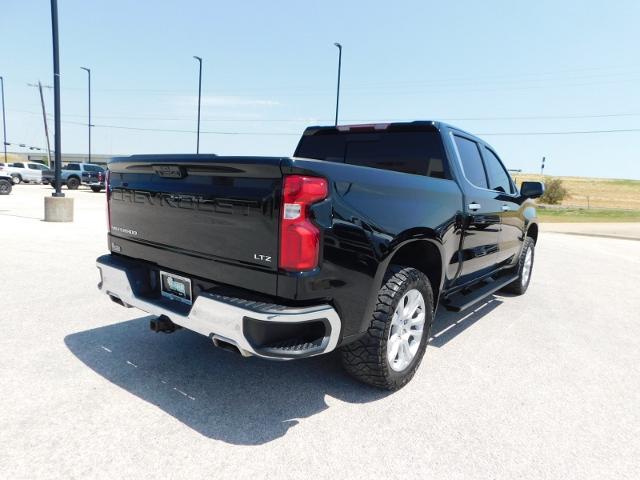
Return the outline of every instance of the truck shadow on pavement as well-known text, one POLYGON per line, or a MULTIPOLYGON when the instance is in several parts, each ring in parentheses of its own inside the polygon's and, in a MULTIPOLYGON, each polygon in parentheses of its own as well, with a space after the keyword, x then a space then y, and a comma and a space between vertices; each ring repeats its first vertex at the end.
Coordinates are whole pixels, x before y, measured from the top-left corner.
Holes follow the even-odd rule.
POLYGON ((238 354, 215 348, 207 338, 187 330, 179 330, 169 335, 149 331, 149 316, 68 335, 64 340, 66 345, 75 356, 94 371, 114 384, 156 406, 204 436, 237 445, 260 445, 281 437, 300 420, 330 408, 325 401, 326 395, 348 403, 366 403, 380 399, 389 394, 355 382, 342 371, 339 356, 335 354, 293 361, 269 361, 254 357, 246 359, 238 354))
MULTIPOLYGON (((159 408, 204 436, 237 445, 260 445, 281 437, 301 419, 308 418, 329 408, 324 398, 328 395, 341 401, 355 404, 376 401, 390 394, 356 382, 343 371, 337 353, 294 361, 269 361, 254 357, 246 359, 237 354, 214 348, 207 338, 187 330, 179 330, 170 335, 149 332, 150 315, 140 318, 68 335, 64 340, 67 347, 78 359, 107 380, 159 408)), ((430 346, 442 347, 502 303, 500 299, 493 297, 465 312, 453 313, 440 309, 431 331, 430 346)))

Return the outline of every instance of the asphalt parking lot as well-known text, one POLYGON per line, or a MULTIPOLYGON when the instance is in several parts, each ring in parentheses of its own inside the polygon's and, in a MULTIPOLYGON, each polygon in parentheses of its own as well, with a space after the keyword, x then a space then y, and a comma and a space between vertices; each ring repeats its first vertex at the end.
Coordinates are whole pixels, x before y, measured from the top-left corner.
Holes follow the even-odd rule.
POLYGON ((640 462, 640 242, 549 233, 540 236, 531 288, 524 297, 496 296, 463 315, 440 311, 423 364, 413 381, 399 392, 387 394, 359 384, 343 373, 336 355, 283 363, 246 358, 214 348, 205 337, 183 330, 170 335, 150 333, 145 313, 115 305, 97 291, 96 257, 107 250, 104 195, 85 190, 74 191, 76 220, 72 225, 43 223, 43 197, 52 191, 44 185, 17 185, 10 196, 0 197, 0 305, 2 312, 0 343, 0 478, 314 478, 580 478, 637 478, 640 462))

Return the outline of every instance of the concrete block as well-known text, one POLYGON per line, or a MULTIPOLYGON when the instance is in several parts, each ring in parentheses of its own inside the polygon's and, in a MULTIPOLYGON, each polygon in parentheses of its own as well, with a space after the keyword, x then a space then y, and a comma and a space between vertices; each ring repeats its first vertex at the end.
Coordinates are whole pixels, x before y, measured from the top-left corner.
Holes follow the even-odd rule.
POLYGON ((47 222, 73 222, 74 210, 73 198, 69 197, 56 197, 48 196, 44 198, 45 216, 44 220, 47 222))

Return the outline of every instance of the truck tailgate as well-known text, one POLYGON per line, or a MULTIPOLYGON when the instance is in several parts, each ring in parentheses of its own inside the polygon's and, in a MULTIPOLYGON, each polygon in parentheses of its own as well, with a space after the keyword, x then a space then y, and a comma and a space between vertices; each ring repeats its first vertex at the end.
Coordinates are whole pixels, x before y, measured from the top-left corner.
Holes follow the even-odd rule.
POLYGON ((113 159, 109 164, 110 178, 110 200, 111 249, 118 238, 141 245, 135 248, 137 256, 193 275, 206 275, 208 279, 237 286, 247 286, 245 276, 271 272, 268 276, 260 275, 264 293, 274 293, 277 285, 279 209, 282 178, 279 157, 220 157, 213 155, 144 155, 113 159), (169 265, 164 265, 159 260, 164 249, 169 265))

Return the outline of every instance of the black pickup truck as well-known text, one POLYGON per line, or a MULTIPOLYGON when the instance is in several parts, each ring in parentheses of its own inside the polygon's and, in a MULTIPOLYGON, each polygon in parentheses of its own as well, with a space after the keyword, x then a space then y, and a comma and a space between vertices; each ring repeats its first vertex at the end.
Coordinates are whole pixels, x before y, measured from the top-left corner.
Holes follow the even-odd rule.
POLYGON ((529 286, 538 231, 533 199, 543 194, 543 184, 525 181, 518 190, 493 148, 480 139, 442 122, 418 122, 306 128, 293 157, 224 157, 213 155, 138 155, 113 159, 108 165, 107 198, 109 225, 108 245, 111 253, 96 259, 101 278, 99 288, 118 304, 152 313, 151 329, 170 333, 181 326, 209 337, 214 345, 270 359, 295 359, 339 350, 346 370, 362 381, 384 389, 399 389, 411 379, 423 357, 437 305, 459 312, 500 289, 522 295, 529 286))

